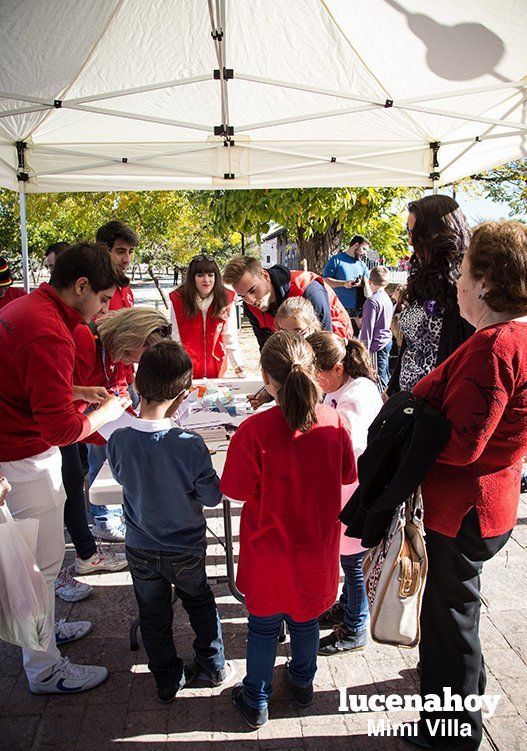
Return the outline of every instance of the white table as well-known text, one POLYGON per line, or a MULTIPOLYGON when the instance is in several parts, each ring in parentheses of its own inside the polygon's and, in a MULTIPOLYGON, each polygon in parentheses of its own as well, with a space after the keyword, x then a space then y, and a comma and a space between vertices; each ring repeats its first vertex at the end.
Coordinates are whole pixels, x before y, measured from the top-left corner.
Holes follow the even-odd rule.
MULTIPOLYGON (((89 489, 89 502, 94 505, 115 505, 123 503, 122 488, 113 477, 106 461, 89 489)), ((254 393, 262 387, 262 381, 253 379, 208 379, 213 383, 220 386, 228 386, 236 394, 249 394, 254 393)), ((217 474, 221 477, 225 462, 227 445, 225 441, 212 441, 207 443, 211 453, 212 462, 217 474)), ((200 379, 193 381, 193 385, 200 385, 204 381, 200 379)))

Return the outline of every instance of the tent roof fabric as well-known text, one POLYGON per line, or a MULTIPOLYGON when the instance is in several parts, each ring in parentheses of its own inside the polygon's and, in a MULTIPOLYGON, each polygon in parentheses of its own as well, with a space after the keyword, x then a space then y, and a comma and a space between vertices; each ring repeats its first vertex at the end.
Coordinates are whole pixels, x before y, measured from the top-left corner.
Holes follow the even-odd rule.
POLYGON ((2 23, 0 30, 0 186, 27 192, 347 186, 437 186, 527 155, 527 59, 525 55, 527 4, 524 0, 369 0, 365 2, 339 0, 142 0, 0 0, 2 23))

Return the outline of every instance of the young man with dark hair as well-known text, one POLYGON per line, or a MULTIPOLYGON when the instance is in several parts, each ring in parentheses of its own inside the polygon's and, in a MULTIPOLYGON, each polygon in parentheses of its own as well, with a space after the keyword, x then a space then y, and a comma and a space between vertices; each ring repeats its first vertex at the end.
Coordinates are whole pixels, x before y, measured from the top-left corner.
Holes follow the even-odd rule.
POLYGON ((65 497, 61 475, 61 455, 57 448, 80 440, 121 415, 130 402, 110 395, 100 403, 98 409, 86 416, 77 412, 73 403, 73 376, 75 347, 71 332, 80 322, 88 322, 97 314, 105 313, 117 285, 126 285, 126 280, 102 246, 82 242, 65 251, 58 259, 50 281, 0 311, 0 478, 5 477, 11 488, 6 499, 11 512, 16 519, 37 518, 39 522, 37 545, 37 562, 47 582, 49 598, 41 650, 23 649, 23 663, 32 693, 72 693, 92 688, 106 679, 108 670, 102 667, 73 665, 61 656, 56 644, 79 639, 91 629, 91 623, 60 623, 57 632, 54 625, 54 583, 64 555, 63 512, 65 497))
MULTIPOLYGON (((121 221, 114 220, 107 223, 98 229, 96 235, 96 242, 104 244, 110 252, 112 258, 116 264, 124 274, 130 266, 134 249, 139 244, 139 239, 135 231, 121 221)), ((110 310, 118 310, 124 307, 133 307, 134 299, 130 286, 117 288, 109 307, 110 310)))
POLYGON ((45 252, 44 257, 45 263, 51 274, 53 270, 57 259, 65 250, 71 247, 70 243, 63 241, 58 241, 48 246, 45 252))
POLYGON ((368 241, 363 235, 354 235, 351 240, 347 250, 333 255, 327 262, 322 274, 327 284, 334 289, 336 294, 354 323, 355 333, 358 333, 358 325, 354 319, 360 318, 362 314, 362 308, 366 295, 364 289, 370 274, 369 270, 363 259, 365 251, 368 246, 368 241))
POLYGON ((25 290, 19 287, 13 287, 13 282, 9 265, 7 259, 3 257, 0 257, 0 309, 4 307, 9 303, 16 299, 20 298, 26 294, 25 290))
POLYGON ((179 342, 165 341, 154 345, 142 354, 136 377, 137 388, 141 395, 140 417, 134 421, 134 426, 115 431, 108 440, 108 460, 115 479, 122 485, 126 524, 126 551, 138 605, 141 631, 150 669, 155 679, 159 702, 172 702, 176 693, 200 671, 203 678, 215 686, 223 685, 234 672, 225 662, 221 626, 213 594, 208 583, 205 569, 206 529, 203 506, 214 507, 221 501, 218 478, 213 468, 208 448, 200 436, 175 427, 170 419, 188 392, 192 378, 192 361, 179 342), (194 643, 196 665, 186 669, 175 648, 172 631, 173 612, 172 584, 187 613, 196 636, 194 643))

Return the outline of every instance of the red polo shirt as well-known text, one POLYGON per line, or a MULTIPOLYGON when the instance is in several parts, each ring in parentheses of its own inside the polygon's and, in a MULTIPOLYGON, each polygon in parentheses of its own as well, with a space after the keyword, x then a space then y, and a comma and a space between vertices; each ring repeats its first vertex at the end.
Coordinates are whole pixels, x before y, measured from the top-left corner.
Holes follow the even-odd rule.
POLYGON ((220 485, 222 492, 230 498, 244 501, 240 527, 240 550, 236 584, 245 595, 247 609, 252 614, 262 617, 284 612, 300 623, 317 617, 335 601, 339 576, 339 554, 341 494, 342 485, 352 483, 356 478, 356 469, 349 432, 336 410, 320 404, 317 408, 318 423, 305 433, 291 431, 280 408, 275 407, 248 418, 240 427, 231 440, 220 485))
POLYGON ((78 413, 73 404, 73 373, 75 357, 75 348, 71 332, 81 321, 80 314, 65 304, 49 284, 43 282, 37 290, 16 300, 0 312, 0 461, 12 461, 27 458, 46 451, 52 446, 68 445, 83 438, 89 433, 90 427, 86 417, 78 413))
POLYGON ((452 426, 450 439, 422 486, 426 527, 450 537, 457 535, 463 519, 470 509, 476 508, 483 538, 502 535, 514 527, 518 509, 522 458, 527 455, 527 323, 509 321, 484 328, 471 336, 445 361, 415 385, 414 394, 439 409, 450 421, 452 426))
POLYGON ((7 290, 5 295, 0 300, 0 309, 1 309, 14 300, 22 297, 27 294, 23 288, 10 286, 7 290))

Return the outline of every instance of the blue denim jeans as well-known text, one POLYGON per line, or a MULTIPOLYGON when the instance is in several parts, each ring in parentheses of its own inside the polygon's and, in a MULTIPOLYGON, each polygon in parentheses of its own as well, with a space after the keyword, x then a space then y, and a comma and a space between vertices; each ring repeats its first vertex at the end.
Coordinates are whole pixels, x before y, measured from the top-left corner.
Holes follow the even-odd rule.
POLYGON ((297 622, 284 613, 265 617, 248 614, 247 660, 246 675, 243 681, 244 689, 244 698, 247 704, 256 709, 262 709, 266 707, 272 694, 272 679, 277 647, 277 642, 282 621, 286 621, 290 633, 291 643, 291 661, 289 667, 289 674, 293 684, 302 687, 309 687, 313 681, 317 666, 316 660, 319 642, 319 631, 318 618, 304 622, 297 622))
POLYGON ((140 628, 144 646, 148 657, 148 667, 153 674, 158 688, 171 688, 178 685, 183 671, 183 661, 178 657, 173 638, 172 626, 173 618, 172 585, 189 617, 190 624, 196 636, 193 644, 197 663, 205 672, 214 673, 224 668, 225 662, 221 625, 214 597, 207 580, 205 568, 205 550, 200 558, 190 553, 166 553, 133 548, 126 546, 126 553, 139 610, 140 628))
MULTIPOLYGON (((104 464, 107 458, 107 452, 106 445, 88 444, 89 480, 89 488, 93 484, 94 480, 104 464)), ((115 524, 121 524, 122 505, 112 505, 110 506, 90 504, 90 512, 94 519, 103 516, 108 518, 115 517, 115 524)))
POLYGON ((356 554, 348 555, 340 555, 340 562, 345 576, 341 595, 339 600, 340 604, 344 610, 344 624, 350 630, 355 632, 366 628, 368 622, 369 614, 368 605, 362 569, 362 562, 365 554, 365 550, 356 554))
POLYGON ((379 380, 382 386, 383 390, 387 387, 390 378, 389 369, 389 357, 392 347, 393 341, 389 341, 384 347, 376 352, 377 362, 377 369, 379 380))

